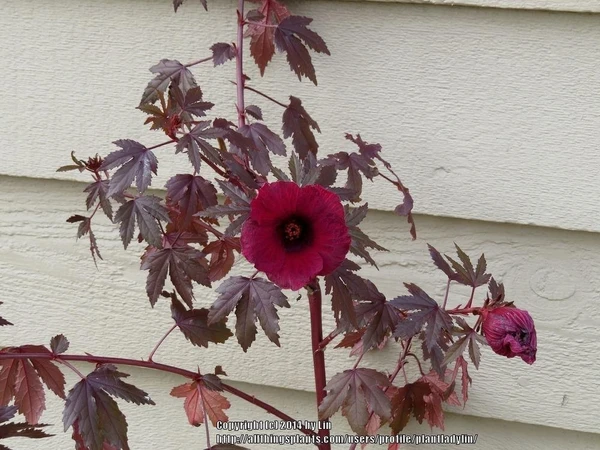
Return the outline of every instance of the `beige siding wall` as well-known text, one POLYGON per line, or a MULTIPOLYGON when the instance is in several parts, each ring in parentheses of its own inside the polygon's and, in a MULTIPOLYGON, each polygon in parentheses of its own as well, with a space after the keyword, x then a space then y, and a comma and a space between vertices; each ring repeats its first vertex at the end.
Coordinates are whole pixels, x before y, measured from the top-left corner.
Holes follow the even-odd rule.
MULTIPOLYGON (((300 96, 323 130, 320 142, 324 152, 336 152, 344 146, 343 132, 360 132, 365 140, 380 142, 415 196, 419 241, 409 241, 405 223, 389 212, 399 200, 394 191, 368 187, 365 197, 377 210, 371 213, 365 230, 391 251, 377 255, 382 271, 365 270, 388 296, 401 294, 401 281, 413 281, 439 297, 445 282, 428 261, 426 241, 448 252, 454 240, 470 253, 486 253, 491 271, 506 283, 509 295, 537 319, 539 360, 533 367, 496 357, 486 348, 466 410, 450 410, 446 433, 479 433, 477 448, 599 449, 600 386, 597 380, 600 330, 600 270, 598 154, 600 106, 594 95, 600 87, 600 16, 594 15, 389 3, 316 1, 291 5, 295 12, 316 18, 314 26, 325 36, 333 56, 316 59, 319 88, 297 81, 280 58, 269 66, 264 81, 251 69, 250 76, 261 89, 283 100, 290 94, 300 96)), ((134 109, 150 76, 147 68, 163 57, 191 60, 207 55, 211 42, 234 40, 232 1, 212 1, 209 16, 193 4, 173 15, 168 0, 25 0, 0 3, 0 53, 5 65, 0 127, 0 281, 3 287, 2 314, 18 325, 0 330, 0 345, 46 341, 57 332, 67 334, 75 351, 144 358, 171 321, 166 303, 150 310, 144 291, 144 273, 139 271, 140 245, 123 252, 114 225, 99 219, 96 231, 105 260, 96 271, 84 242, 75 243, 73 227, 63 221, 83 207, 82 177, 54 173, 57 166, 67 164, 71 149, 80 156, 111 151, 111 140, 133 138, 151 145, 162 138, 145 130, 142 114, 134 109)), ((181 336, 171 336, 158 356, 166 363, 209 368, 222 363, 232 380, 249 382, 248 390, 278 403, 303 419, 311 418, 313 380, 297 367, 310 364, 308 309, 304 298, 282 313, 282 349, 274 347, 262 335, 246 355, 232 341, 208 351, 190 347, 181 336)), ((187 426, 180 401, 167 396, 176 378, 135 371, 136 380, 158 400, 156 407, 130 409, 131 446, 137 449, 169 449, 200 448, 204 431, 187 426)), ((201 66, 196 72, 207 99, 217 103, 217 114, 233 114, 232 64, 214 70, 201 66)), ((174 171, 190 171, 185 159, 165 151, 159 154, 159 176, 153 185, 159 189, 174 171)), ((70 448, 66 435, 51 441, 15 443, 15 449, 70 448)), ((329 375, 347 368, 350 362, 344 351, 328 353, 329 375)), ((233 418, 265 418, 259 409, 234 401, 233 418)), ((365 359, 382 369, 391 369, 394 347, 365 359)), ((280 111, 251 96, 265 110, 267 119, 276 127, 280 111)), ((60 424, 60 409, 55 402, 44 421, 60 424)), ((198 291, 201 305, 210 305, 214 293, 198 291)), ((464 301, 463 291, 455 289, 455 302, 464 301)), ((338 417, 339 435, 349 431, 338 417)), ((412 427, 411 432, 428 433, 428 427, 412 427)), ((236 270, 247 273, 251 269, 242 263, 236 270)))

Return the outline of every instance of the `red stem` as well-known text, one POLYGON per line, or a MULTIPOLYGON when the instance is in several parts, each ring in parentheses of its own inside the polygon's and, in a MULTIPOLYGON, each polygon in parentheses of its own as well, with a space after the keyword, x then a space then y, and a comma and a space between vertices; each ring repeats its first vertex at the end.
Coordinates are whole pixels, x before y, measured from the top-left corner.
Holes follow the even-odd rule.
MULTIPOLYGON (((316 278, 308 287, 308 292, 311 327, 311 336, 313 359, 317 406, 321 404, 326 395, 325 387, 326 385, 326 378, 324 352, 320 347, 323 340, 322 319, 322 302, 320 286, 316 278)), ((319 430, 318 434, 322 439, 329 436, 329 430, 319 430)), ((320 450, 331 450, 330 443, 318 445, 320 450)))
POLYGON ((245 86, 245 90, 251 91, 259 95, 284 108, 287 108, 287 105, 284 104, 267 95, 260 91, 251 87, 247 86, 245 86))
POLYGON ((444 300, 442 308, 444 309, 446 308, 449 292, 451 281, 452 280, 448 279, 446 289, 444 300))
MULTIPOLYGON (((108 357, 88 355, 78 355, 66 354, 54 355, 51 353, 4 353, 0 352, 0 360, 11 359, 35 359, 56 360, 60 362, 71 361, 80 361, 92 363, 123 365, 133 366, 162 371, 182 376, 189 379, 196 380, 202 376, 198 373, 177 367, 151 361, 137 360, 115 357, 108 357)), ((257 406, 282 420, 292 422, 297 422, 297 420, 277 409, 269 404, 223 382, 222 386, 224 390, 232 394, 257 406)), ((316 436, 315 432, 301 427, 300 431, 309 436, 316 436)))
POLYGON ((148 361, 152 362, 153 361, 153 357, 156 352, 160 346, 171 333, 177 326, 177 324, 174 324, 163 336, 158 342, 154 348, 153 349, 148 357, 148 361))
POLYGON ((449 314, 456 314, 467 315, 475 313, 479 313, 482 308, 480 307, 467 307, 463 308, 457 308, 445 311, 449 314))
POLYGON ((319 350, 324 350, 331 341, 337 337, 340 333, 341 332, 336 329, 329 334, 323 339, 319 345, 319 350))
POLYGON ((245 126, 245 113, 244 90, 245 83, 243 69, 243 50, 244 44, 243 40, 244 30, 244 0, 238 0, 238 6, 237 13, 238 17, 237 40, 236 72, 237 92, 238 127, 245 126))

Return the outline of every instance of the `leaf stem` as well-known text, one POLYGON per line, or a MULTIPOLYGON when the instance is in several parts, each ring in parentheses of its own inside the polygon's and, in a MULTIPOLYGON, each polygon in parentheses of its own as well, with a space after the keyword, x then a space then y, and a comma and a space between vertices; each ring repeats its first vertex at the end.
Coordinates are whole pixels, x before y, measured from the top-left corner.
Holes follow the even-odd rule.
POLYGON ((468 302, 465 306, 465 308, 471 308, 474 297, 474 295, 476 287, 474 286, 473 285, 471 292, 470 298, 468 302))
POLYGON ((81 373, 75 366, 66 361, 61 360, 57 361, 59 362, 70 369, 79 376, 80 376, 81 379, 85 379, 87 377, 81 373))
POLYGON ((198 64, 210 61, 214 58, 211 56, 189 63, 184 65, 184 67, 191 67, 198 64))
MULTIPOLYGON (((197 380, 202 377, 197 373, 181 368, 151 361, 129 359, 127 358, 96 356, 88 354, 83 355, 67 354, 54 355, 50 353, 4 353, 0 351, 0 360, 15 359, 34 359, 55 360, 62 363, 69 361, 80 361, 98 364, 106 364, 125 365, 139 367, 166 372, 182 376, 188 379, 197 380)), ((252 396, 234 387, 222 382, 222 386, 224 390, 244 400, 257 406, 284 421, 297 422, 297 420, 267 403, 252 396)), ((305 428, 300 428, 300 431, 309 436, 315 437, 316 433, 305 428)))
POLYGON ((258 90, 248 86, 245 86, 245 89, 256 93, 276 104, 284 108, 288 108, 286 107, 288 106, 280 102, 258 90))
POLYGON ((202 402, 205 428, 206 434, 207 444, 207 448, 210 449, 212 448, 210 437, 210 432, 208 420, 208 417, 206 409, 206 403, 202 394, 202 390, 200 388, 199 392, 202 402))
MULTIPOLYGON (((311 330, 311 338, 313 358, 314 373, 317 402, 317 407, 321 404, 326 395, 325 387, 326 385, 326 377, 324 353, 320 347, 321 342, 323 341, 322 318, 322 302, 321 291, 318 279, 315 279, 308 287, 308 294, 310 314, 311 330)), ((329 436, 329 430, 319 430, 318 434, 322 439, 329 436)), ((331 450, 330 443, 325 443, 318 446, 320 450, 331 450)))
POLYGON ((467 307, 463 308, 457 308, 445 311, 449 314, 457 314, 464 315, 475 314, 480 312, 482 308, 478 307, 472 307, 468 308, 467 307))
POLYGON ((175 142, 175 140, 170 140, 165 142, 149 147, 145 148, 148 150, 151 150, 167 145, 175 142))
POLYGON ((163 336, 158 342, 153 349, 148 357, 148 361, 151 362, 153 361, 153 357, 156 352, 161 345, 165 340, 171 333, 173 331, 177 328, 177 324, 174 324, 163 336))
POLYGON ((451 281, 452 280, 448 279, 445 293, 444 300, 442 308, 445 309, 446 307, 449 294, 449 292, 451 281))

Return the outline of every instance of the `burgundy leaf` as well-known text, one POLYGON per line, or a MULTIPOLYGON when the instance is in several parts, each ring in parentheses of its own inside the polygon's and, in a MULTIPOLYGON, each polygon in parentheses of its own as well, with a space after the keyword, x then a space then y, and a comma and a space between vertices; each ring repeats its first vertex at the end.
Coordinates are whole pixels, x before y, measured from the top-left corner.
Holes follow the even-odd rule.
POLYGON ((360 223, 366 215, 368 208, 367 203, 359 208, 352 210, 346 206, 346 223, 348 227, 351 240, 350 252, 362 258, 370 264, 377 268, 375 260, 371 256, 367 248, 371 248, 381 251, 389 251, 378 244, 367 236, 356 224, 360 223))
POLYGON ((161 220, 169 222, 168 210, 160 204, 161 200, 159 197, 149 195, 137 197, 124 203, 115 214, 115 223, 120 223, 120 235, 126 250, 133 237, 136 223, 144 239, 150 244, 159 248, 162 244, 162 232, 158 222, 161 220))
POLYGON ((458 326, 454 329, 452 334, 461 337, 454 342, 446 352, 443 365, 449 364, 463 354, 464 350, 468 348, 470 357, 477 369, 479 368, 480 358, 481 355, 478 343, 485 344, 486 342, 485 338, 478 333, 461 317, 455 317, 455 320, 458 326))
POLYGON ((146 286, 146 290, 151 304, 153 307, 162 292, 168 272, 173 285, 186 304, 191 307, 193 301, 192 280, 206 286, 210 286, 207 263, 203 253, 188 245, 181 247, 170 247, 158 249, 146 255, 141 266, 141 270, 149 270, 146 286))
POLYGON ((0 406, 0 423, 3 423, 8 421, 14 417, 17 412, 17 406, 0 406))
POLYGON ((227 399, 218 392, 207 388, 202 381, 195 381, 190 383, 186 383, 173 388, 170 394, 175 397, 185 398, 184 407, 189 423, 194 426, 199 426, 204 423, 204 417, 205 411, 208 418, 215 427, 218 421, 224 422, 228 421, 228 417, 225 412, 231 405, 227 399))
POLYGON ((149 398, 147 393, 133 385, 122 381, 122 378, 128 378, 129 374, 119 372, 114 365, 105 364, 96 368, 96 370, 88 375, 87 380, 92 387, 97 390, 101 389, 105 391, 109 394, 135 404, 139 405, 143 404, 154 405, 155 403, 149 398))
POLYGON ((236 336, 245 353, 255 339, 257 317, 267 337, 274 343, 279 346, 279 318, 277 314, 276 306, 283 307, 289 307, 286 296, 282 293, 280 288, 268 281, 261 278, 250 278, 238 276, 234 276, 222 283, 216 290, 220 295, 211 307, 209 315, 209 325, 226 317, 235 309, 237 318, 236 327, 236 336))
POLYGON ((295 72, 300 81, 302 76, 309 78, 316 86, 317 82, 314 68, 310 54, 307 47, 319 53, 324 53, 329 55, 330 53, 323 39, 315 32, 306 27, 312 22, 311 18, 299 16, 289 16, 280 22, 275 30, 274 39, 275 44, 278 50, 286 53, 287 59, 290 66, 291 70, 295 72))
POLYGON ((439 251, 429 244, 428 243, 429 252, 434 263, 438 268, 445 273, 449 280, 455 280, 457 276, 448 263, 443 258, 439 251))
POLYGON ((240 242, 238 238, 224 237, 212 242, 203 249, 203 253, 211 255, 209 266, 208 278, 213 282, 222 279, 228 274, 232 267, 235 260, 235 251, 240 252, 241 250, 240 242))
POLYGON ((367 301, 359 304, 356 309, 358 316, 367 324, 364 336, 362 340, 364 351, 368 351, 372 348, 379 346, 396 327, 400 319, 401 312, 394 302, 386 301, 385 296, 379 292, 375 286, 369 280, 364 280, 365 284, 369 287, 371 293, 367 301))
MULTIPOLYGON (((19 408, 19 412, 24 415, 28 423, 33 424, 37 424, 40 418, 42 413, 45 409, 45 396, 43 387, 41 381, 32 364, 27 360, 24 359, 19 361, 18 368, 16 373, 14 390, 15 404, 19 408)), ((57 370, 55 366, 52 366, 57 370)))
POLYGON ((283 124, 283 134, 284 138, 292 137, 292 142, 300 157, 303 159, 311 152, 316 155, 319 147, 311 128, 317 130, 320 134, 320 129, 318 125, 308 114, 304 108, 300 99, 290 95, 290 103, 285 110, 282 118, 283 124))
POLYGON ((170 98, 173 98, 174 102, 179 108, 178 113, 182 121, 187 124, 193 119, 192 116, 203 117, 201 116, 206 116, 206 111, 210 110, 214 105, 213 103, 204 101, 202 100, 203 94, 200 87, 193 87, 184 94, 177 85, 171 85, 169 92, 170 98))
POLYGON ((151 80, 145 89, 140 102, 140 106, 149 103, 153 103, 159 99, 159 93, 164 93, 171 82, 175 84, 185 93, 190 89, 197 86, 196 82, 192 73, 189 69, 178 61, 174 60, 162 59, 159 63, 151 67, 149 71, 157 75, 151 80))
POLYGON ((389 378, 382 373, 368 368, 356 368, 334 375, 324 388, 329 391, 319 407, 319 417, 321 421, 329 418, 342 406, 342 413, 348 420, 351 427, 356 433, 365 434, 369 413, 369 408, 384 420, 388 420, 390 416, 390 402, 383 389, 390 385, 389 378))
POLYGON ((138 142, 128 139, 114 141, 114 144, 122 149, 111 153, 105 158, 100 170, 108 170, 116 167, 120 167, 112 176, 109 185, 107 196, 119 195, 129 188, 135 179, 137 190, 142 193, 150 186, 152 178, 152 173, 157 174, 157 168, 158 162, 153 152, 138 142))
POLYGON ((213 62, 215 67, 235 58, 237 53, 234 45, 226 43, 214 43, 210 48, 211 52, 212 50, 213 62))
POLYGON ((245 110, 246 114, 256 119, 257 120, 263 120, 262 110, 258 106, 254 105, 248 105, 250 106, 246 106, 245 110))
POLYGON ((65 377, 61 371, 52 361, 43 359, 31 359, 32 364, 41 379, 47 387, 51 390, 59 397, 63 399, 65 398, 65 377))
POLYGON ((127 423, 117 404, 109 395, 115 396, 137 404, 155 404, 147 396, 145 392, 119 379, 129 375, 117 371, 113 365, 102 365, 79 382, 69 391, 63 414, 64 431, 73 426, 73 437, 77 444, 79 449, 84 450, 128 449, 127 436, 127 423))
POLYGON ((287 7, 275 0, 258 0, 261 4, 258 10, 250 11, 248 14, 249 21, 253 15, 257 16, 256 20, 260 22, 256 24, 249 23, 246 36, 251 38, 250 47, 251 54, 260 70, 261 76, 263 75, 266 67, 272 58, 275 50, 274 41, 274 29, 269 25, 276 25, 290 15, 287 7))
MULTIPOLYGON (((37 439, 54 436, 43 431, 41 428, 48 426, 47 424, 39 424, 33 425, 26 423, 5 423, 0 426, 0 439, 16 437, 21 437, 37 439)), ((9 408, 0 408, 0 415, 7 415, 2 411, 7 411, 9 408)), ((0 450, 10 450, 5 445, 0 444, 0 450)))
POLYGON ((474 287, 475 288, 487 284, 491 277, 491 275, 485 272, 487 267, 485 258, 483 254, 480 256, 476 270, 473 266, 469 257, 459 246, 455 244, 456 249, 461 263, 458 262, 446 255, 456 273, 456 279, 459 283, 474 287))
POLYGON ((271 167, 268 151, 278 155, 286 155, 285 145, 282 139, 265 125, 261 123, 254 123, 242 126, 239 131, 242 135, 252 140, 255 147, 255 151, 249 153, 252 159, 254 168, 262 175, 267 175, 271 167), (263 155, 262 159, 258 160, 256 154, 263 155))
POLYGON ((390 301, 394 306, 403 311, 414 311, 403 320, 399 322, 393 336, 408 339, 416 334, 425 326, 424 332, 425 336, 424 344, 431 358, 435 368, 440 374, 444 373, 445 367, 442 363, 443 357, 442 349, 446 347, 446 343, 449 339, 449 335, 452 329, 453 321, 449 314, 442 308, 420 288, 414 284, 404 283, 411 295, 397 297, 390 301))
POLYGON ((206 139, 215 139, 223 136, 223 131, 217 128, 210 127, 211 121, 201 121, 194 126, 191 131, 183 135, 179 140, 176 146, 176 153, 187 152, 188 157, 197 173, 200 171, 201 161, 201 154, 203 154, 215 164, 223 165, 218 152, 206 139))
POLYGON ((88 210, 93 207, 99 198, 100 205, 102 209, 108 218, 112 221, 112 206, 108 198, 109 184, 109 180, 98 180, 90 184, 83 190, 89 194, 86 200, 86 206, 88 210))
MULTIPOLYGON (((470 384, 472 384, 472 380, 468 373, 467 367, 468 365, 467 361, 461 356, 457 357, 456 365, 461 369, 462 375, 461 379, 463 403, 466 404, 468 397, 468 389, 470 384)), ((455 371, 456 373, 456 368, 455 371)))
POLYGON ((209 342, 218 343, 224 343, 227 339, 233 335, 226 325, 227 317, 210 325, 208 323, 208 309, 203 308, 199 309, 186 310, 179 301, 173 301, 171 306, 172 316, 180 330, 184 335, 192 344, 197 346, 208 347, 209 342))
POLYGON ((50 346, 53 354, 61 354, 67 351, 69 347, 69 341, 64 335, 60 334, 55 336, 51 339, 50 346))
POLYGON ((369 300, 369 286, 367 281, 354 273, 353 272, 359 270, 360 266, 349 260, 345 260, 337 269, 330 274, 325 276, 326 293, 332 295, 332 307, 336 321, 341 328, 345 329, 358 328, 360 325, 357 319, 355 309, 354 300, 369 300))
POLYGON ((184 215, 184 219, 181 225, 184 228, 188 227, 192 221, 192 217, 198 212, 211 206, 217 205, 217 192, 214 186, 208 181, 202 177, 186 174, 180 174, 170 178, 166 184, 168 201, 177 204, 180 210, 184 215))
POLYGON ((417 381, 398 388, 391 401, 392 419, 390 425, 393 434, 399 434, 407 425, 411 415, 415 417, 419 423, 422 423, 427 413, 427 404, 425 398, 431 394, 431 389, 428 383, 421 381, 417 381))

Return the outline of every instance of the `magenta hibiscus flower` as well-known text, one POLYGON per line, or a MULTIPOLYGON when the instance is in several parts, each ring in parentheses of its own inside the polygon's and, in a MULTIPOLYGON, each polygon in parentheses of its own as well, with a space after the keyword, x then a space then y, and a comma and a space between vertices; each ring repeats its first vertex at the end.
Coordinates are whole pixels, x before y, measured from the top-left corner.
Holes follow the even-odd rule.
POLYGON ((271 281, 283 288, 297 290, 308 284, 315 276, 329 274, 342 263, 350 247, 351 239, 345 221, 344 210, 338 196, 318 185, 299 187, 296 183, 279 181, 263 185, 251 203, 250 217, 244 224, 241 235, 242 254, 259 270, 265 273, 271 281))
POLYGON ((536 331, 533 320, 528 312, 514 307, 508 307, 504 306, 488 310, 482 310, 483 320, 482 329, 487 341, 494 352, 501 355, 511 358, 517 356, 521 357, 526 363, 531 364, 536 361, 537 341, 536 331))

